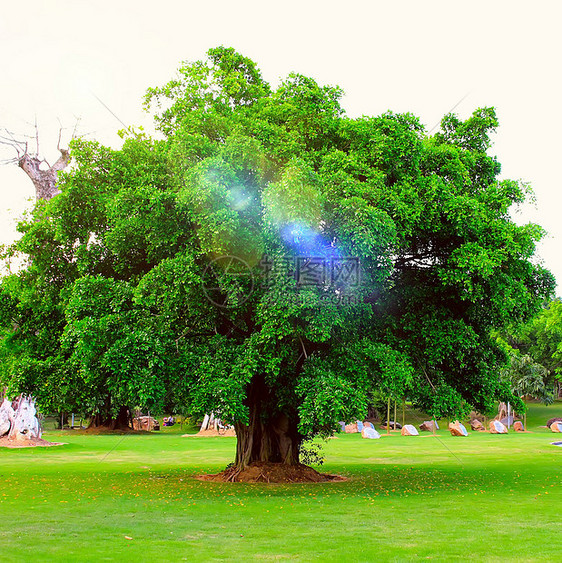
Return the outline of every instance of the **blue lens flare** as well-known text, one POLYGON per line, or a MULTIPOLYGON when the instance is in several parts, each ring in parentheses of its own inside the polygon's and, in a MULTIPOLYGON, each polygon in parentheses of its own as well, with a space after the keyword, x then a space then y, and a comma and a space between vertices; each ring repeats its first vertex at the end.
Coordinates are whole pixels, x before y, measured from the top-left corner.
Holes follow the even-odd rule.
POLYGON ((303 223, 297 222, 290 222, 280 229, 281 238, 292 251, 297 256, 332 258, 337 258, 341 257, 341 249, 337 248, 335 241, 326 236, 325 234, 303 223))

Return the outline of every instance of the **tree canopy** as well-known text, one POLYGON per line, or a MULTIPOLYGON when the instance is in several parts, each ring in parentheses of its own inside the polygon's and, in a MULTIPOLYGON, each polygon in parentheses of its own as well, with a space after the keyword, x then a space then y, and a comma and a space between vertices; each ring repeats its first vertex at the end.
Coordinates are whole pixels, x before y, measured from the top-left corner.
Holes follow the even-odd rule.
POLYGON ((24 237, 11 250, 29 255, 29 266, 0 285, 1 377, 10 387, 35 394, 44 407, 115 416, 122 405, 140 405, 155 409, 183 407, 193 413, 211 412, 235 425, 238 437, 237 464, 242 467, 258 460, 297 463, 303 439, 333 432, 337 421, 363 416, 374 388, 398 399, 406 396, 433 416, 459 415, 473 408, 487 410, 495 399, 517 401, 499 374, 506 357, 489 331, 527 319, 554 290, 553 275, 531 260, 544 230, 533 224, 518 226, 510 219, 510 208, 526 200, 528 188, 520 182, 498 179, 501 165, 488 152, 497 121, 493 108, 479 108, 465 121, 447 114, 437 135, 428 134, 415 116, 389 112, 377 117, 348 118, 340 105, 342 90, 293 73, 275 89, 265 82, 254 62, 227 47, 210 49, 206 60, 183 64, 168 85, 148 89, 144 105, 154 115, 161 141, 129 130, 120 151, 77 139, 71 144, 72 170, 60 174, 60 195, 36 206, 32 220, 19 225, 24 237))

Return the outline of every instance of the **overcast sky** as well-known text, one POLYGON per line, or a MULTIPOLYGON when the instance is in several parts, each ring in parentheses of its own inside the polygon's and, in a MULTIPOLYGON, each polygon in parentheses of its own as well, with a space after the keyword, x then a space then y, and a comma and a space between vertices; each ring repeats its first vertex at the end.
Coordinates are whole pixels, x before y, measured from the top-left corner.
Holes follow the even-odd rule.
MULTIPOLYGON (((430 131, 451 108, 465 119, 479 106, 496 106, 500 124, 492 151, 502 164, 502 177, 529 181, 536 193, 536 206, 523 209, 516 221, 536 221, 550 233, 538 252, 547 267, 562 281, 562 221, 558 220, 562 191, 557 167, 562 151, 562 117, 559 110, 562 36, 560 29, 562 6, 561 2, 475 1, 465 3, 448 1, 285 1, 271 4, 261 0, 197 2, 169 0, 151 1, 28 0, 24 3, 4 4, 0 13, 0 125, 20 133, 32 133, 35 118, 39 125, 42 155, 56 161, 59 120, 68 141, 76 120, 80 117, 79 132, 114 147, 120 146, 117 132, 122 125, 95 96, 125 124, 151 126, 151 120, 141 109, 145 88, 163 84, 172 78, 181 61, 202 59, 208 48, 219 45, 232 46, 257 62, 266 80, 275 85, 292 70, 311 76, 321 83, 339 85, 347 92, 342 103, 349 116, 378 115, 387 110, 415 113, 430 131)), ((34 195, 33 185, 16 166, 0 166, 0 244, 16 237, 15 225, 34 195)), ((13 156, 8 150, 0 149, 0 159, 13 156)))

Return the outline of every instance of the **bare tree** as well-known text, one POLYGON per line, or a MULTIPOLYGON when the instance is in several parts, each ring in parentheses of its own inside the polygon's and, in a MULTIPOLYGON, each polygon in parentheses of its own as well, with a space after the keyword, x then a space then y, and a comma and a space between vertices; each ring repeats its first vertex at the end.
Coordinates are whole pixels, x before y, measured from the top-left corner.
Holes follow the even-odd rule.
MULTIPOLYGON (((35 187, 37 200, 48 200, 61 192, 57 187, 58 173, 70 164, 70 150, 60 147, 62 126, 59 130, 57 149, 61 155, 51 166, 46 159, 40 157, 39 144, 39 134, 37 125, 35 122, 35 137, 25 136, 19 138, 6 128, 0 134, 0 144, 12 147, 16 152, 17 156, 3 161, 5 163, 17 164, 27 175, 32 181, 35 187), (34 140, 35 150, 31 151, 29 146, 34 140)), ((75 138, 77 123, 71 138, 75 138)))

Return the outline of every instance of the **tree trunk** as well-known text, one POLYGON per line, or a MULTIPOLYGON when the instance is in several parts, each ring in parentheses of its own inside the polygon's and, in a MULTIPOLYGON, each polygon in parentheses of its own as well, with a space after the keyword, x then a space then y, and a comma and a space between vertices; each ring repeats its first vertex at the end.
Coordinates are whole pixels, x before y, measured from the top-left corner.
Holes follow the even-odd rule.
POLYGON ((249 424, 235 423, 237 442, 235 465, 241 470, 256 462, 262 462, 281 463, 289 465, 298 465, 300 448, 304 438, 298 431, 298 419, 283 413, 272 414, 272 393, 265 383, 263 376, 255 376, 252 380, 246 402, 249 409, 249 424))
POLYGON ((68 428, 68 414, 62 411, 58 413, 57 420, 57 429, 61 429, 62 430, 66 425, 68 428))
POLYGON ((57 187, 58 172, 67 167, 70 162, 70 154, 68 150, 63 149, 59 149, 61 156, 54 164, 46 169, 41 168, 42 161, 36 156, 30 156, 27 152, 19 158, 18 164, 33 182, 36 192, 36 199, 49 200, 60 192, 57 187))
POLYGON ((0 403, 0 437, 7 435, 12 427, 14 420, 15 416, 15 412, 10 401, 4 397, 2 397, 2 401, 0 403))
POLYGON ((13 416, 8 436, 8 440, 32 440, 41 438, 42 433, 40 424, 36 414, 35 400, 29 396, 20 395, 12 402, 13 412, 13 416))
POLYGON ((110 430, 129 430, 130 428, 129 424, 130 420, 129 408, 125 406, 121 406, 118 415, 114 417, 106 413, 98 413, 93 416, 89 424, 88 428, 106 428, 110 430))

